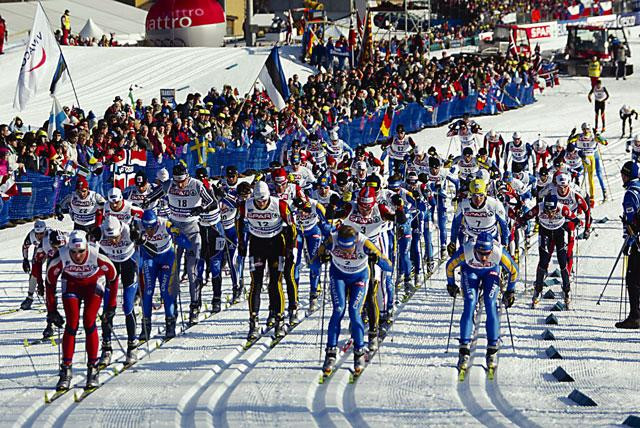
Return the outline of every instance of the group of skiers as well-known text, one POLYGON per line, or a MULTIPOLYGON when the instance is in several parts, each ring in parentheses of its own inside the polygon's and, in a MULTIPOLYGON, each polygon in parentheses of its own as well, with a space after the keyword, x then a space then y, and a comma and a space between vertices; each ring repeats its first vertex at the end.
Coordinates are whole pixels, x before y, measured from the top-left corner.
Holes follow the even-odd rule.
MULTIPOLYGON (((75 228, 68 234, 37 220, 23 243, 23 269, 30 274, 29 293, 21 309, 30 309, 34 293, 46 296, 47 320, 44 337, 53 336, 53 325, 64 329, 62 365, 57 390, 64 391, 70 388, 72 360, 82 304, 88 363, 87 389, 97 388, 99 370, 111 363, 117 296, 121 292, 127 339, 126 365, 136 363, 136 347, 151 338, 154 289, 158 286, 165 314, 165 340, 175 337, 180 301, 181 269, 189 286, 189 325, 197 324, 202 306, 202 290, 210 277, 213 290, 211 312, 222 311, 222 272, 228 270, 232 286, 229 304, 239 303, 245 295, 243 273, 248 269, 250 280, 248 291, 249 325, 246 348, 272 328, 277 342, 303 318, 299 293, 301 270, 309 269, 308 315, 318 309, 324 291, 334 304, 328 327, 323 373, 330 376, 336 365, 341 321, 348 308, 356 376, 364 369, 368 358, 377 350, 382 332, 392 324, 397 302, 410 294, 445 261, 447 289, 452 298, 462 293, 464 308, 460 326, 459 369, 467 370, 476 304, 482 298, 487 311, 487 367, 497 368, 500 300, 506 308, 513 306, 521 252, 537 232, 540 256, 535 277, 532 305, 538 304, 552 255, 556 251, 566 306, 570 306, 575 239, 590 237, 595 194, 594 175, 599 177, 602 195, 606 199, 599 145, 608 143, 586 122, 566 140, 550 145, 542 137, 528 144, 517 131, 508 142, 492 129, 480 140, 481 128, 467 116, 450 125, 449 136, 460 141, 460 156, 440 155, 433 146, 425 152, 399 125, 394 136, 382 144, 383 154, 379 159, 361 145, 353 150, 332 130, 327 138, 320 130, 294 141, 268 169, 240 174, 234 165, 227 166, 224 177, 210 177, 206 168, 198 167, 192 177, 183 163, 174 165, 171 179, 166 169, 160 169, 152 183, 143 171, 137 172, 135 185, 122 191, 114 187, 104 197, 89 189, 86 179, 78 176, 74 192, 56 206, 56 216, 61 220, 68 211, 75 228), (261 291, 268 290, 268 313, 264 329, 260 327, 261 291), (101 308, 101 356, 96 319, 101 308), (138 327, 135 309, 140 300, 143 319, 138 327), (61 295, 64 317, 58 311, 57 288, 61 295), (446 217, 449 210, 454 212, 450 228, 446 217), (461 279, 454 272, 460 267, 461 279)), ((639 262, 635 214, 640 204, 637 163, 630 161, 624 167, 628 240, 630 316, 618 327, 638 329, 639 262)))

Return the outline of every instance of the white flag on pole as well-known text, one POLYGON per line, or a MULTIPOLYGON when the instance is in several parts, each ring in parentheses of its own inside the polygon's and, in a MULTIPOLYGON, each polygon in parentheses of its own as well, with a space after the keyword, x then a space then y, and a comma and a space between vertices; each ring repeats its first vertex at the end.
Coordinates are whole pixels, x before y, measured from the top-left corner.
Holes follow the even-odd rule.
POLYGON ((51 30, 47 19, 41 5, 36 6, 36 12, 29 42, 26 47, 20 71, 18 83, 14 100, 14 108, 21 111, 25 109, 29 101, 39 93, 49 90, 58 62, 60 55, 56 40, 51 30))

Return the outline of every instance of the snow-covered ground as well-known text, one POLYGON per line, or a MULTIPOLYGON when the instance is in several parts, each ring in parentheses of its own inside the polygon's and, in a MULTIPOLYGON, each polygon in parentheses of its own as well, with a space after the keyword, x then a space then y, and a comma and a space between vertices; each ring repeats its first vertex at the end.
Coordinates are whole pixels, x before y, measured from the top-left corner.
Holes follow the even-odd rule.
MULTIPOLYGON (((455 309, 451 348, 445 353, 452 301, 447 295, 442 267, 399 311, 397 320, 374 362, 355 385, 348 382, 352 354, 346 355, 335 376, 325 385, 319 385, 322 311, 305 320, 273 350, 264 338, 245 353, 242 349, 248 327, 248 310, 245 302, 208 318, 158 349, 142 350, 143 358, 137 365, 119 376, 110 376, 107 369, 100 377, 105 384, 83 402, 75 404, 71 393, 50 405, 44 404, 44 392, 51 392, 57 378, 57 347, 46 344, 25 348, 22 340, 38 338, 44 325, 43 304, 37 301, 32 311, 0 315, 0 401, 3 405, 1 426, 264 426, 436 426, 446 425, 531 426, 596 426, 621 424, 629 414, 639 416, 636 396, 640 388, 637 372, 640 365, 640 337, 637 331, 617 331, 612 325, 619 319, 622 262, 614 273, 600 306, 595 305, 622 243, 620 220, 622 189, 618 171, 629 155, 625 153, 617 111, 624 102, 634 106, 640 94, 640 78, 633 76, 626 81, 605 80, 612 98, 608 104, 608 146, 602 151, 612 199, 592 210, 595 219, 609 218, 606 223, 596 223, 591 239, 577 242, 573 310, 556 313, 560 324, 547 326, 543 322, 556 300, 543 300, 538 309, 529 309, 533 279, 538 258, 535 246, 522 261, 516 304, 509 312, 515 352, 512 348, 505 317, 502 321, 503 344, 500 353, 500 368, 495 382, 487 382, 482 367, 486 341, 483 328, 468 382, 458 384, 455 367, 460 303, 455 309), (581 407, 567 397, 576 388, 598 403, 596 407, 581 407), (561 365, 576 381, 561 384, 550 374, 561 365), (552 344, 564 358, 560 360, 546 358, 545 351, 552 344), (554 333, 556 341, 543 341, 541 335, 546 327, 554 333)), ((493 127, 508 136, 517 129, 529 142, 540 134, 553 142, 584 121, 593 122, 593 107, 585 100, 589 85, 587 78, 568 78, 557 88, 543 93, 535 105, 496 116, 477 119, 486 132, 493 127)), ((20 242, 29 229, 28 224, 0 231, 0 284, 0 312, 17 307, 26 294, 27 277, 21 270, 20 242)), ((422 147, 436 146, 442 154, 448 151, 449 141, 442 126, 413 135, 422 147)), ((76 350, 73 384, 79 392, 84 382, 84 336, 80 328, 76 350)), ((124 320, 120 311, 116 317, 116 334, 125 341, 124 320)), ((309 286, 305 279, 300 288, 301 301, 306 301, 309 286)), ((163 323, 160 311, 154 317, 154 330, 163 323)), ((183 286, 183 305, 187 306, 188 294, 183 286)), ((225 294, 231 291, 225 275, 225 294)), ((54 227, 61 225, 55 220, 48 221, 54 227)), ((211 297, 207 287, 205 302, 211 297)), ((559 294, 558 284, 551 288, 559 294)))

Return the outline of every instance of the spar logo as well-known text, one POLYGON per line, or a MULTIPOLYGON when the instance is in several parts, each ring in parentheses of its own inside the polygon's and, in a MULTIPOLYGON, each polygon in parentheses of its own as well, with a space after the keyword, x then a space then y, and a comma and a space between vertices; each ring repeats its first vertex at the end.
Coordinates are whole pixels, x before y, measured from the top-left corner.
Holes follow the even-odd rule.
POLYGON ((172 29, 173 28, 185 28, 192 27, 194 23, 194 19, 197 20, 205 15, 204 9, 200 8, 195 8, 191 9, 178 9, 171 11, 166 15, 148 19, 146 23, 146 28, 148 31, 172 29))
POLYGON ((545 26, 541 26, 531 27, 529 30, 529 38, 534 39, 543 38, 547 38, 551 37, 550 25, 543 25, 545 26))
POLYGON ((37 64, 28 70, 24 71, 27 73, 34 71, 44 65, 47 59, 46 52, 43 46, 42 47, 43 37, 42 32, 38 32, 33 39, 33 40, 26 50, 23 58, 21 70, 23 71, 28 62, 32 61, 36 54, 41 53, 41 59, 37 63, 37 64))

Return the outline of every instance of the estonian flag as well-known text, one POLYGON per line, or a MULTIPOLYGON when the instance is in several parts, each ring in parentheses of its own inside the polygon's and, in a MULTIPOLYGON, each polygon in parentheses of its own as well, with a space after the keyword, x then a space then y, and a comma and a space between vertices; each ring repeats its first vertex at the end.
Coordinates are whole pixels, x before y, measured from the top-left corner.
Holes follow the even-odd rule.
POLYGON ((55 96, 52 96, 53 100, 53 104, 49 118, 48 129, 48 133, 49 139, 53 139, 53 131, 59 130, 63 138, 65 137, 64 126, 65 124, 69 123, 69 118, 63 110, 55 96))
POLYGON ((67 64, 61 52, 59 59, 50 87, 50 92, 52 95, 56 95, 56 92, 60 85, 66 78, 67 74, 68 76, 67 64))
POLYGON ((271 50, 270 54, 258 76, 265 88, 269 97, 279 111, 280 110, 286 107, 286 101, 290 95, 289 90, 280 61, 278 47, 276 46, 271 50))
POLYGON ((393 107, 389 106, 386 110, 384 115, 380 129, 380 133, 385 137, 389 137, 394 113, 394 111, 393 107))

